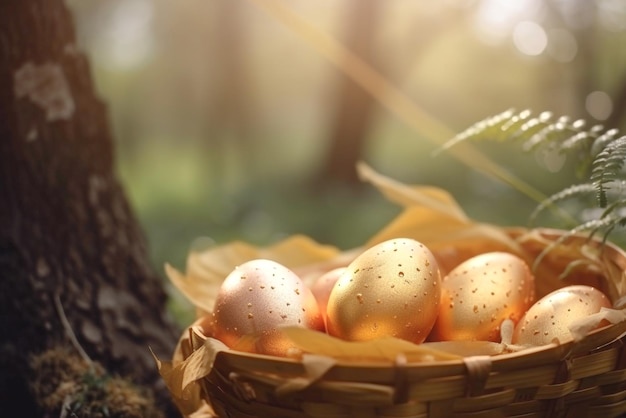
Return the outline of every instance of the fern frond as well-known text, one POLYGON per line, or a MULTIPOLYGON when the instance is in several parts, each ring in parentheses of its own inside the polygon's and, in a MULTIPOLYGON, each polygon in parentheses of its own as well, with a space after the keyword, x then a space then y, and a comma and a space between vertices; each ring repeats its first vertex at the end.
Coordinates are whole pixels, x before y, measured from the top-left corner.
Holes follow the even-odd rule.
MULTIPOLYGON (((516 115, 512 109, 510 109, 511 115, 508 119, 503 121, 500 124, 500 135, 495 137, 500 140, 504 139, 504 133, 509 132, 515 132, 526 124, 528 119, 532 116, 532 112, 527 109, 523 110, 516 115)), ((502 113, 501 116, 505 116, 502 113)))
POLYGON ((473 125, 464 131, 458 134, 450 140, 443 144, 441 148, 434 153, 437 154, 458 144, 467 140, 474 139, 479 136, 490 138, 499 138, 502 136, 502 132, 509 128, 504 127, 509 124, 517 122, 519 115, 515 115, 513 108, 496 115, 485 119, 473 125))
POLYGON ((602 213, 600 217, 600 218, 604 218, 614 213, 615 211, 620 209, 626 207, 626 199, 620 199, 615 201, 608 205, 602 213))
POLYGON ((580 120, 571 122, 569 117, 565 116, 561 116, 556 122, 547 122, 543 123, 543 128, 530 137, 523 143, 522 148, 525 151, 531 151, 536 149, 540 146, 553 143, 560 143, 576 135, 581 132, 585 125, 584 121, 580 120))
POLYGON ((583 208, 576 216, 572 223, 578 225, 562 238, 585 230, 592 236, 603 232, 603 240, 616 228, 626 224, 626 173, 624 169, 626 158, 626 136, 619 136, 617 129, 606 129, 601 125, 588 126, 584 120, 574 120, 566 115, 556 118, 549 111, 534 115, 530 110, 516 111, 511 109, 491 117, 480 121, 453 138, 442 146, 442 151, 467 140, 477 141, 482 140, 518 142, 524 152, 532 152, 540 149, 570 155, 575 158, 577 174, 583 179, 582 183, 569 186, 543 200, 530 215, 529 224, 534 224, 539 215, 548 208, 560 214, 565 214, 564 219, 571 219, 571 215, 558 206, 563 201, 574 198, 584 199, 595 194, 597 205, 592 208, 583 208))
POLYGON ((595 157, 610 143, 615 140, 615 138, 620 131, 617 129, 610 129, 601 135, 594 141, 591 149, 590 154, 595 157))
POLYGON ((603 208, 607 206, 608 202, 607 195, 607 191, 609 184, 619 179, 620 173, 626 158, 626 136, 610 141, 596 156, 592 164, 591 180, 597 188, 597 197, 599 206, 603 208))
POLYGON ((604 125, 594 125, 587 131, 582 131, 569 138, 561 143, 560 148, 564 151, 587 151, 586 154, 590 150, 593 143, 596 139, 600 137, 604 129, 604 125))
POLYGON ((590 168, 594 159, 591 150, 593 144, 601 134, 604 127, 601 125, 595 125, 588 130, 590 131, 583 131, 563 141, 559 147, 559 151, 566 154, 572 154, 576 155, 579 161, 579 165, 576 169, 576 174, 578 178, 584 177, 586 175, 590 172, 590 168))
MULTIPOLYGON (((506 111, 478 122, 456 136, 442 146, 440 151, 450 148, 462 142, 470 140, 475 141, 483 140, 498 141, 512 141, 521 142, 523 151, 532 151, 543 145, 558 144, 559 152, 584 147, 586 151, 602 136, 603 128, 600 124, 587 128, 585 121, 581 119, 572 121, 570 117, 564 115, 554 120, 552 112, 543 112, 535 116, 528 109, 517 113, 513 108, 506 111)), ((588 155, 588 151, 583 154, 588 155)))
POLYGON ((537 206, 531 214, 529 218, 529 224, 532 225, 541 212, 550 207, 554 207, 559 202, 582 195, 590 195, 596 192, 596 188, 594 184, 590 183, 584 183, 582 184, 572 185, 548 197, 537 206))
MULTIPOLYGON (((572 236, 584 232, 589 232, 589 240, 601 230, 609 230, 603 236, 603 242, 609 234, 607 233, 620 223, 620 219, 617 217, 608 217, 603 219, 593 219, 575 227, 559 236, 559 238, 547 245, 536 258, 533 263, 533 270, 536 270, 538 266, 548 253, 563 243, 572 236)), ((622 222, 626 221, 626 218, 621 220, 622 222)))
POLYGON ((610 235, 616 227, 624 227, 626 224, 626 217, 617 217, 612 220, 612 221, 604 230, 604 232, 602 238, 602 242, 605 243, 610 235))
POLYGON ((622 209, 626 208, 626 199, 622 198, 611 203, 603 212, 600 217, 600 219, 606 219, 608 223, 603 228, 604 232, 602 237, 602 241, 605 242, 608 238, 615 228, 620 227, 626 226, 626 211, 622 209))
MULTIPOLYGON (((531 137, 538 134, 544 130, 549 124, 552 114, 551 112, 542 112, 538 117, 530 118, 527 117, 527 120, 520 126, 518 130, 513 130, 512 127, 508 129, 513 132, 512 139, 524 138, 531 137)), ((526 111, 529 115, 530 115, 530 111, 526 111)))
POLYGON ((594 265, 593 261, 586 259, 578 259, 568 263, 563 271, 558 277, 558 279, 563 280, 565 279, 577 269, 581 267, 581 266, 586 267, 584 266, 594 265))
POLYGON ((608 234, 607 231, 610 231, 616 227, 619 222, 620 218, 619 216, 611 215, 592 220, 586 223, 587 227, 580 230, 584 231, 588 231, 590 238, 594 236, 603 231, 605 231, 602 236, 603 236, 603 241, 605 241, 608 234))

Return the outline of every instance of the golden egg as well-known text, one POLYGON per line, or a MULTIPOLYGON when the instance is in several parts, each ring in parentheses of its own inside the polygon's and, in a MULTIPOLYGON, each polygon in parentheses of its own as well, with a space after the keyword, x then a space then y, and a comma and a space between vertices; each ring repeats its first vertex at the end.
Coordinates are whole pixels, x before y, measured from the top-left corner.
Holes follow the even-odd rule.
POLYGON ((311 290, 317 301, 320 312, 325 319, 326 316, 326 308, 330 294, 335 284, 340 276, 346 269, 346 267, 338 267, 323 274, 318 278, 315 281, 311 287, 311 290))
POLYGON ((390 336, 418 343, 423 342, 430 331, 436 319, 440 297, 441 278, 437 263, 431 251, 423 244, 413 239, 399 238, 380 243, 366 250, 350 263, 331 291, 327 307, 327 330, 329 334, 346 340, 361 341, 390 336))
POLYGON ((448 247, 437 248, 432 249, 433 254, 437 260, 442 277, 446 275, 450 271, 459 264, 464 261, 468 258, 465 254, 458 249, 452 246, 446 246, 448 247))
POLYGON ((504 252, 488 252, 471 258, 458 265, 442 279, 442 294, 439 315, 429 340, 436 341, 454 340, 459 341, 485 341, 500 342, 500 326, 507 318, 516 323, 535 300, 534 277, 525 261, 516 255, 504 252))
POLYGON ((283 326, 300 326, 323 331, 324 325, 315 298, 310 290, 297 275, 284 266, 271 260, 256 259, 237 266, 224 280, 217 295, 212 315, 213 319, 213 336, 230 347, 235 347, 243 336, 255 335, 255 347, 254 351, 265 354, 285 356, 291 347, 277 329, 283 326))
POLYGON ((569 327, 573 322, 598 312, 602 307, 611 308, 611 302, 602 292, 591 286, 577 285, 571 285, 556 290, 543 297, 532 305, 516 326, 514 330, 512 343, 522 345, 544 345, 557 340, 562 342, 572 338, 569 327))
POLYGON ((203 334, 207 336, 211 336, 213 335, 213 331, 214 323, 212 315, 203 315, 203 316, 199 318, 195 321, 193 325, 198 326, 203 334))

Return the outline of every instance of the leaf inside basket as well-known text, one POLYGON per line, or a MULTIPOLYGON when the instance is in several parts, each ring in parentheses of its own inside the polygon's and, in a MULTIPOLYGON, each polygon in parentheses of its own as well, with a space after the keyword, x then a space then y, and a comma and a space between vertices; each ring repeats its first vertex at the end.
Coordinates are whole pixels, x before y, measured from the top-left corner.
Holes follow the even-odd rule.
POLYGON ((578 320, 570 324, 569 328, 575 342, 583 339, 593 331, 604 325, 615 324, 626 321, 626 311, 613 309, 601 308, 600 312, 578 320))
POLYGON ((519 253, 521 249, 517 242, 509 237, 502 228, 492 225, 475 222, 466 215, 460 206, 448 192, 442 189, 430 186, 409 186, 378 173, 364 163, 360 163, 357 168, 362 179, 371 183, 385 196, 391 201, 399 204, 405 208, 403 212, 369 240, 365 247, 370 246, 383 241, 401 236, 414 238, 431 248, 445 246, 453 247, 460 241, 470 240, 475 247, 479 248, 487 244, 500 246, 514 252, 519 253))
POLYGON ((401 339, 390 337, 361 342, 347 341, 319 332, 299 327, 283 327, 280 331, 305 353, 327 356, 343 362, 378 362, 395 363, 400 355, 410 363, 418 363, 439 361, 458 360, 468 356, 483 355, 493 355, 500 354, 506 351, 506 347, 502 344, 493 343, 484 341, 452 341, 415 344, 401 339))
POLYGON ((173 362, 162 361, 153 353, 158 370, 175 402, 183 414, 190 414, 202 408, 204 403, 200 387, 197 383, 198 380, 208 375, 212 370, 215 357, 217 353, 229 349, 224 344, 217 340, 209 338, 199 348, 192 352, 190 356, 183 360, 175 363, 173 362))
POLYGON ((258 247, 239 241, 214 247, 202 252, 192 252, 188 255, 185 274, 181 273, 168 264, 165 266, 166 274, 175 286, 198 308, 205 312, 211 312, 216 297, 222 282, 231 271, 238 265, 253 259, 263 258, 270 259, 295 270, 299 267, 310 269, 312 265, 323 271, 332 267, 332 262, 327 268, 325 262, 331 262, 340 256, 340 250, 332 246, 319 244, 304 235, 295 235, 268 247, 258 247))

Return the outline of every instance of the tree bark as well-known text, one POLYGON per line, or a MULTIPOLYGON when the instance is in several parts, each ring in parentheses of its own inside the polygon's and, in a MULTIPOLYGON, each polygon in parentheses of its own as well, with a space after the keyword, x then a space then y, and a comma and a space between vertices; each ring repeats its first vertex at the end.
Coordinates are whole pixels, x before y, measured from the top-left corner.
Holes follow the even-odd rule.
POLYGON ((165 312, 166 295, 160 278, 149 266, 144 239, 114 172, 113 146, 105 105, 96 97, 86 57, 77 50, 72 20, 63 0, 5 0, 0 3, 0 352, 0 411, 8 416, 36 416, 33 399, 28 390, 27 367, 30 356, 60 344, 69 345, 68 334, 74 333, 78 343, 92 359, 102 363, 109 372, 132 377, 135 381, 155 388, 162 401, 167 401, 148 347, 163 357, 171 355, 179 334, 165 312))

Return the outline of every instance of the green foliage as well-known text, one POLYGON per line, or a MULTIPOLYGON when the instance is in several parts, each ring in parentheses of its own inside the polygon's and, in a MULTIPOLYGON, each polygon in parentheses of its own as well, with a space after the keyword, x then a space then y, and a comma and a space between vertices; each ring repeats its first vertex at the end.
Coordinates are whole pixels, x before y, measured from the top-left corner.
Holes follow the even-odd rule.
POLYGON ((566 116, 555 118, 551 112, 543 112, 537 115, 528 110, 520 111, 509 110, 478 122, 445 144, 442 148, 447 149, 463 141, 477 141, 481 140, 514 142, 520 145, 522 150, 529 153, 544 149, 574 157, 577 164, 577 174, 581 180, 553 194, 540 203, 530 217, 531 224, 535 222, 539 214, 549 208, 561 212, 562 216, 572 217, 576 222, 570 233, 586 231, 592 235, 601 234, 604 241, 618 227, 626 226, 626 195, 625 191, 626 175, 623 170, 626 157, 626 136, 620 136, 617 129, 606 129, 600 125, 588 126, 584 120, 573 120, 566 116), (590 195, 595 197, 595 202, 581 210, 577 207, 576 213, 570 214, 563 210, 562 203, 574 199, 585 203, 590 195))

